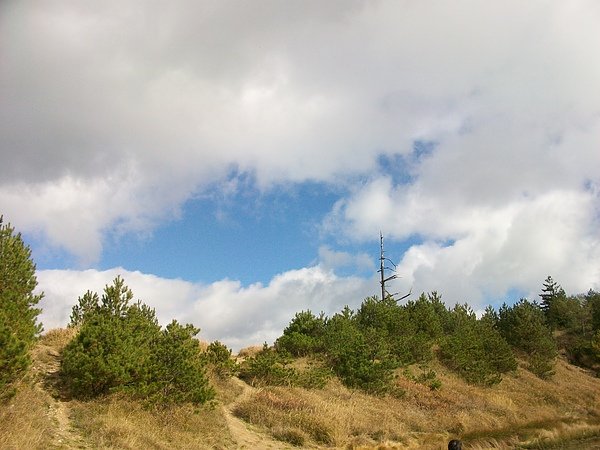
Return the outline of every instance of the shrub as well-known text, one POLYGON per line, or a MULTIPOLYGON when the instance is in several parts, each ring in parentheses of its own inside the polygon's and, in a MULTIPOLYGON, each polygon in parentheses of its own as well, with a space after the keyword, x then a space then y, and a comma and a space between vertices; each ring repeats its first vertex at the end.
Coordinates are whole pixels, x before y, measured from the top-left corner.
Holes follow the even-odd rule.
POLYGON ((19 375, 25 371, 30 363, 27 346, 25 341, 19 339, 5 326, 0 322, 0 400, 4 397, 9 397, 13 395, 15 391, 9 387, 13 381, 17 379, 19 375))
POLYGON ((381 300, 375 297, 371 297, 364 300, 356 314, 355 319, 359 328, 367 338, 369 346, 375 345, 391 355, 398 364, 406 365, 416 362, 426 362, 432 358, 431 346, 443 334, 447 321, 448 313, 438 294, 434 292, 428 295, 422 294, 417 301, 410 301, 404 306, 398 305, 391 297, 381 300), (374 340, 372 336, 377 336, 374 340))
POLYGON ((143 391, 152 403, 163 405, 169 403, 189 403, 200 404, 214 398, 215 392, 209 385, 205 373, 205 367, 199 350, 198 342, 193 338, 200 330, 189 324, 184 326, 174 320, 161 332, 157 347, 153 353, 150 362, 151 371, 148 375, 148 381, 144 387, 143 391))
MULTIPOLYGON (((163 330, 159 326, 153 309, 139 302, 130 306, 133 293, 118 276, 111 285, 106 287, 97 307, 77 310, 85 312, 75 316, 77 323, 81 323, 80 333, 63 349, 62 372, 63 379, 73 395, 79 398, 89 398, 117 391, 122 391, 156 404, 180 403, 185 402, 202 403, 214 397, 214 393, 208 384, 204 371, 204 364, 198 344, 194 337, 200 331, 191 325, 183 326, 174 321, 163 330)), ((83 298, 95 298, 86 294, 83 298)))
POLYGON ((78 298, 78 302, 72 309, 72 314, 71 312, 69 327, 76 327, 82 325, 86 319, 96 312, 98 311, 100 301, 97 293, 94 293, 88 290, 83 296, 78 298))
POLYGON ((453 332, 443 340, 440 346, 440 358, 449 368, 455 371, 469 383, 483 385, 492 385, 501 382, 501 374, 516 369, 517 365, 513 354, 508 344, 493 326, 493 322, 484 316, 481 320, 477 320, 473 311, 467 305, 457 305, 452 312, 453 332))
POLYGON ((532 303, 524 298, 510 307, 505 304, 499 310, 498 328, 508 343, 524 353, 529 359, 528 369, 541 378, 548 378, 553 374, 554 360, 557 353, 556 344, 553 339, 551 330, 546 324, 544 313, 536 303, 532 303))
POLYGON ((309 366, 306 370, 298 371, 296 377, 295 385, 301 387, 308 389, 321 389, 325 387, 328 381, 333 375, 332 369, 328 367, 316 366, 309 366))
POLYGON ((325 320, 323 314, 317 317, 310 311, 302 311, 297 313, 288 326, 284 329, 283 334, 275 343, 276 348, 289 353, 294 356, 306 356, 318 352, 322 350, 322 339, 325 328, 325 320))
POLYGON ((324 338, 324 345, 328 360, 334 372, 346 386, 353 388, 359 388, 372 393, 381 394, 392 390, 391 381, 393 377, 393 370, 396 366, 396 361, 387 354, 381 354, 381 346, 369 346, 364 334, 360 330, 354 320, 352 311, 346 307, 341 313, 335 315, 328 321, 324 338))
POLYGON ((429 387, 433 391, 439 390, 442 386, 442 382, 437 377, 436 372, 424 366, 420 366, 421 373, 416 376, 412 374, 407 367, 404 371, 404 376, 409 379, 415 382, 429 387))
POLYGON ((63 350, 62 374, 73 395, 80 398, 89 398, 126 388, 130 390, 147 382, 149 378, 150 363, 153 352, 159 346, 160 330, 152 311, 143 311, 135 304, 130 309, 130 313, 122 317, 113 315, 104 311, 85 321, 78 335, 63 350))
POLYGON ((225 345, 218 341, 215 341, 209 344, 203 356, 207 364, 215 375, 221 378, 226 378, 230 377, 238 372, 238 366, 232 357, 232 351, 225 345))
POLYGON ((297 378, 297 371, 287 366, 291 360, 283 353, 271 348, 265 343, 262 350, 254 356, 250 357, 243 362, 240 367, 239 377, 248 383, 254 386, 262 386, 269 385, 273 386, 284 385, 290 386, 294 384, 297 378))

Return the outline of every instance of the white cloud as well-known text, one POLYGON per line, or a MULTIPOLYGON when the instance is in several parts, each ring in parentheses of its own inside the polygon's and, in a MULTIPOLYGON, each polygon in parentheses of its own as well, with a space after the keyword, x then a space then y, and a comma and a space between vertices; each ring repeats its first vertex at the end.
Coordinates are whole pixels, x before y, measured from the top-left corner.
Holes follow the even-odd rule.
POLYGON ((245 346, 274 341, 297 312, 308 309, 318 313, 322 311, 329 315, 339 311, 346 304, 356 308, 367 295, 372 295, 376 289, 376 280, 367 280, 353 277, 341 278, 317 265, 312 267, 286 272, 276 276, 265 286, 258 284, 243 286, 237 281, 223 280, 207 285, 203 285, 175 279, 167 279, 117 268, 105 271, 44 270, 38 272, 38 290, 44 291, 45 296, 40 305, 43 309, 41 319, 46 329, 66 326, 69 320, 70 311, 76 300, 88 290, 101 293, 106 284, 110 284, 117 275, 121 275, 134 294, 135 298, 155 308, 160 322, 164 325, 174 318, 184 323, 192 323, 201 328, 200 338, 211 341, 218 339, 236 350, 245 346))
MULTIPOLYGON (((252 174, 261 188, 268 189, 281 182, 322 181, 349 186, 358 174, 371 180, 339 201, 326 221, 357 241, 373 238, 382 228, 388 237, 401 240, 416 234, 425 241, 407 251, 400 267, 420 290, 440 289, 454 300, 478 302, 514 286, 531 293, 548 273, 554 274, 568 291, 598 287, 600 261, 599 226, 600 108, 600 4, 595 1, 556 1, 440 2, 419 0, 404 2, 303 2, 301 8, 289 2, 234 3, 173 1, 158 8, 145 2, 4 2, 0 7, 0 158, 0 204, 3 212, 22 231, 40 233, 53 245, 66 249, 89 267, 99 257, 106 232, 148 232, 158 221, 176 217, 181 203, 222 179, 231 169, 252 174), (391 175, 377 173, 380 154, 404 154, 409 181, 397 184, 391 175), (430 156, 409 155, 416 138, 437 144, 430 156)), ((218 312, 226 303, 233 316, 254 299, 266 310, 279 308, 279 302, 300 302, 300 296, 325 269, 355 258, 324 247, 320 250, 323 266, 302 271, 297 291, 283 292, 294 283, 283 276, 266 285, 242 287, 231 281, 195 287, 185 296, 191 303, 201 293, 218 312), (220 302, 228 294, 240 303, 220 302)), ((263 329, 274 329, 282 320, 262 318, 263 329)))
POLYGON ((0 147, 2 154, 0 190, 4 213, 19 220, 27 230, 45 231, 52 242, 79 256, 85 264, 98 258, 104 232, 116 226, 135 231, 170 216, 188 198, 223 176, 232 165, 255 174, 259 185, 267 189, 273 182, 310 180, 345 181, 347 175, 373 173, 379 153, 408 153, 415 138, 443 142, 443 152, 414 175, 421 178, 441 177, 421 184, 423 189, 479 192, 482 202, 512 190, 515 179, 532 179, 527 188, 545 189, 553 176, 537 164, 554 156, 579 146, 570 165, 558 157, 554 166, 557 176, 577 182, 582 173, 592 174, 597 161, 600 61, 600 14, 597 2, 455 2, 306 2, 299 8, 289 3, 264 1, 256 4, 175 1, 157 8, 144 2, 104 2, 100 5, 61 2, 45 3, 4 3, 0 17, 0 50, 4 60, 0 74, 0 147), (88 225, 78 228, 83 204, 102 205, 116 191, 121 199, 93 217, 88 225), (34 189, 55 209, 29 208, 34 189), (64 234, 54 230, 54 210, 63 213, 64 234), (486 183, 498 160, 504 172, 491 183, 486 183), (480 154, 464 167, 461 151, 480 154), (77 186, 74 201, 62 203, 77 186), (447 184, 447 172, 454 174, 453 184, 447 184), (114 177, 124 171, 134 176, 114 177))
POLYGON ((407 251, 398 267, 398 272, 405 279, 404 284, 413 286, 415 292, 436 290, 445 295, 447 303, 467 302, 480 307, 491 298, 501 298, 508 291, 515 288, 535 296, 547 274, 553 274, 570 294, 600 288, 600 197, 597 189, 563 190, 558 189, 533 196, 508 197, 500 204, 493 206, 483 205, 468 199, 481 193, 466 190, 462 192, 463 199, 456 200, 451 188, 431 196, 418 186, 394 186, 389 178, 375 180, 356 191, 354 195, 338 203, 326 221, 326 227, 334 227, 349 236, 360 239, 375 235, 383 227, 388 238, 403 240, 417 234, 424 243, 414 245, 407 251))
POLYGON ((375 268, 373 262, 372 257, 366 253, 354 254, 347 252, 336 251, 325 245, 319 248, 319 265, 326 270, 335 270, 336 268, 351 267, 360 270, 370 270, 375 272, 375 268))

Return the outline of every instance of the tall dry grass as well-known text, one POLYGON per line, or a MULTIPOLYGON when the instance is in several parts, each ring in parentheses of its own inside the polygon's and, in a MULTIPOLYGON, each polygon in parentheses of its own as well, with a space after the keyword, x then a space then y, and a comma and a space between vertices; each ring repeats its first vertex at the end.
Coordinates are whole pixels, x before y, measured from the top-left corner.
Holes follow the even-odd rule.
POLYGON ((0 404, 0 448, 8 450, 35 449, 48 449, 51 444, 51 435, 55 425, 47 413, 48 405, 43 395, 33 387, 30 380, 17 384, 17 392, 14 397, 0 404))
MULTIPOLYGON (((236 415, 272 437, 293 445, 308 447, 335 447, 355 449, 391 449, 395 448, 444 449, 450 438, 461 438, 469 449, 542 448, 586 448, 587 443, 600 440, 600 379, 559 359, 554 378, 542 381, 521 366, 514 375, 507 375, 498 387, 484 388, 468 385, 435 361, 430 364, 443 386, 435 391, 406 377, 399 370, 396 382, 405 393, 404 397, 375 397, 347 389, 336 379, 331 379, 325 388, 312 390, 282 387, 247 389, 231 380, 214 377, 212 381, 218 393, 217 402, 231 407, 236 415)), ((229 429, 221 407, 176 407, 161 411, 151 411, 121 395, 90 402, 67 402, 72 429, 81 435, 89 448, 122 449, 237 448, 229 429)), ((60 398, 60 385, 52 381, 61 350, 78 331, 70 330, 52 330, 42 337, 33 352, 34 362, 30 377, 20 385, 16 396, 0 407, 0 449, 34 449, 51 448, 56 423, 48 413, 50 403, 60 398)))
POLYGON ((60 352, 76 333, 76 329, 67 329, 63 330, 51 330, 40 337, 32 351, 32 367, 28 374, 16 387, 16 396, 0 404, 0 449, 46 449, 52 446, 52 438, 56 425, 49 412, 51 400, 50 394, 44 389, 48 367, 57 365, 56 358, 60 352))
POLYGON ((72 407, 72 418, 75 425, 92 448, 113 449, 180 449, 233 448, 233 441, 227 429, 227 425, 219 408, 206 407, 196 408, 188 406, 173 407, 163 410, 149 410, 142 405, 124 397, 114 396, 107 399, 87 402, 79 402, 72 407))
POLYGON ((334 379, 322 390, 277 387, 263 389, 236 406, 234 414, 261 428, 276 438, 290 442, 301 442, 305 445, 328 445, 351 448, 444 448, 450 438, 461 438, 469 449, 514 448, 519 445, 593 437, 600 423, 600 379, 594 378, 583 370, 558 360, 555 377, 550 380, 541 380, 522 368, 513 375, 507 375, 499 386, 484 388, 467 384, 435 362, 431 364, 442 383, 442 389, 434 391, 399 374, 397 384, 406 392, 403 398, 375 397, 347 389, 334 379))

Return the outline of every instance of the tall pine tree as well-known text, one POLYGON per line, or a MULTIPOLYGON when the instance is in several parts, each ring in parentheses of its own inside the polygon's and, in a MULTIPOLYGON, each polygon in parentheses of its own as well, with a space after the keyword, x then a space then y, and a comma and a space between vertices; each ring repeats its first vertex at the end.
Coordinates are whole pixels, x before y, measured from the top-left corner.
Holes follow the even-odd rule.
POLYGON ((31 251, 22 240, 20 233, 15 234, 14 229, 10 224, 3 224, 0 216, 0 393, 23 373, 30 364, 29 351, 36 337, 41 330, 41 325, 36 322, 40 311, 35 307, 42 298, 42 294, 36 295, 32 294, 38 284, 35 275, 36 267, 31 258, 31 251))
POLYGON ((551 276, 548 276, 543 284, 542 293, 538 295, 541 297, 541 302, 540 306, 544 313, 548 314, 555 300, 561 296, 565 296, 564 291, 560 285, 556 282, 555 282, 551 276))

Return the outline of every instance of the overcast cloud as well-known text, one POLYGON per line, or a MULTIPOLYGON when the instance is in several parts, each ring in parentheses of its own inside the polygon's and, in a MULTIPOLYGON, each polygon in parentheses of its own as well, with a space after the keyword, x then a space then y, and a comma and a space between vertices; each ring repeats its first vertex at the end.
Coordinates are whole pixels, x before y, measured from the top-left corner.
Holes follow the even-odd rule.
MULTIPOLYGON (((21 230, 41 237, 50 247, 64 250, 79 261, 72 271, 40 273, 40 284, 50 298, 64 298, 59 307, 45 313, 51 324, 65 319, 64 279, 72 279, 71 301, 97 281, 102 285, 116 273, 78 270, 92 268, 102 254, 107 233, 149 234, 161 221, 176 220, 185 201, 228 179, 232 172, 251 176, 256 190, 272 190, 283 184, 317 181, 340 187, 345 194, 323 220, 322 232, 358 243, 371 240, 382 228, 391 240, 417 239, 402 258, 403 289, 442 290, 452 301, 469 301, 477 305, 510 289, 533 293, 549 272, 570 292, 600 289, 600 3, 594 1, 4 2, 0 5, 0 210, 21 230), (397 161, 400 173, 381 173, 381 158, 397 161)), ((337 308, 353 290, 361 294, 372 280, 338 278, 329 267, 350 261, 365 268, 364 258, 323 247, 317 265, 275 276, 268 286, 241 286, 228 280, 205 286, 132 273, 140 297, 177 285, 178 293, 158 313, 189 320, 197 318, 209 336, 216 325, 232 330, 243 322, 248 330, 226 333, 231 343, 271 338, 292 311, 323 304, 337 308)))

